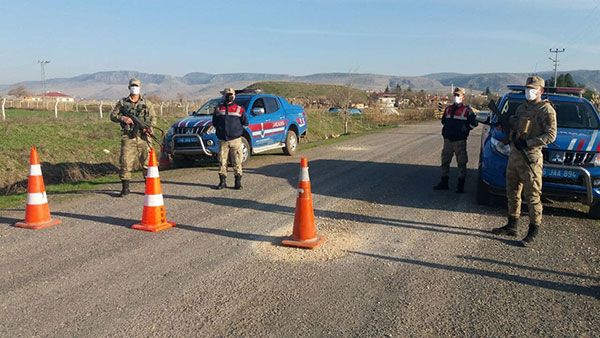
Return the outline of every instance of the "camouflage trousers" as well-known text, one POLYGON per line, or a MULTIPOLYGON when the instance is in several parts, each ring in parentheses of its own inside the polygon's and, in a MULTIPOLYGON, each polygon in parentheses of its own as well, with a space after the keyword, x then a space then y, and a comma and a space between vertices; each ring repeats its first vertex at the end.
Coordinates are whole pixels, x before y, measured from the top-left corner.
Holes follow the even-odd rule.
POLYGON ((231 162, 233 169, 235 175, 242 175, 242 163, 243 157, 242 140, 240 136, 239 138, 232 140, 227 141, 223 140, 218 140, 219 148, 218 158, 219 162, 219 174, 227 176, 227 169, 228 159, 231 158, 231 162))
POLYGON ((454 155, 456 155, 456 159, 458 166, 459 171, 458 176, 459 179, 465 179, 467 172, 467 166, 468 158, 466 146, 468 141, 464 140, 452 141, 444 138, 444 143, 441 155, 441 159, 442 177, 448 177, 450 164, 454 155))
POLYGON ((513 217, 519 217, 521 212, 521 196, 523 191, 525 201, 528 205, 530 223, 541 225, 543 208, 541 199, 543 159, 541 155, 533 157, 538 159, 531 164, 533 173, 524 158, 517 153, 515 149, 511 149, 512 151, 510 155, 506 172, 506 195, 508 202, 508 216, 513 217))
POLYGON ((120 180, 131 180, 131 172, 141 167, 144 169, 144 176, 148 165, 150 146, 149 142, 140 137, 130 138, 126 135, 123 135, 121 141, 120 168, 120 180))

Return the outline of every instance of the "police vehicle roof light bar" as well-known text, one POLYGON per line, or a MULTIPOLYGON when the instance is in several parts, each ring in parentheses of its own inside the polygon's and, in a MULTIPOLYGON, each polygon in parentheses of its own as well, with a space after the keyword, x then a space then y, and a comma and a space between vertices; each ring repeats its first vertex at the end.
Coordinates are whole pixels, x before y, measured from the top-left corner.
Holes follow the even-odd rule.
MULTIPOLYGON (((568 87, 544 87, 544 92, 547 93, 559 94, 576 95, 582 97, 586 90, 582 88, 568 87)), ((519 92, 525 92, 525 86, 521 85, 508 85, 507 88, 512 91, 519 92)))

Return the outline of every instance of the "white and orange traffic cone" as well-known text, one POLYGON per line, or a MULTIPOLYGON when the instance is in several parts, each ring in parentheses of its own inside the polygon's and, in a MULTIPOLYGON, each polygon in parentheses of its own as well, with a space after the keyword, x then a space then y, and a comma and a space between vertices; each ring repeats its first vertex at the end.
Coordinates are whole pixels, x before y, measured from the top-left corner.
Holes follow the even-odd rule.
POLYGON ((55 220, 51 219, 48 202, 39 159, 36 148, 34 146, 31 148, 30 159, 30 170, 28 182, 28 187, 25 218, 24 222, 18 222, 13 226, 37 230, 48 227, 61 223, 61 220, 55 220))
POLYGON ((155 150, 151 148, 146 178, 146 184, 142 219, 141 223, 134 224, 132 227, 134 229, 155 232, 167 229, 175 226, 175 223, 167 221, 161 187, 159 174, 156 157, 155 150))
POLYGON ((161 170, 170 168, 170 161, 169 156, 166 151, 165 148, 164 141, 161 145, 159 155, 159 167, 161 170))
POLYGON ((293 230, 293 234, 288 238, 282 241, 282 245, 293 246, 312 249, 321 244, 327 237, 317 235, 314 214, 307 160, 306 158, 301 158, 301 164, 298 187, 298 195, 296 203, 296 207, 293 230))

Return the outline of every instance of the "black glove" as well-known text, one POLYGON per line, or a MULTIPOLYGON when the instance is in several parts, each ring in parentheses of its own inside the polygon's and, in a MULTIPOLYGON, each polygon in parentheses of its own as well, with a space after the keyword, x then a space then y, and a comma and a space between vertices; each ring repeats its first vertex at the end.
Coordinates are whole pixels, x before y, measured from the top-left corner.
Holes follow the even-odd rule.
POLYGON ((521 139, 517 139, 514 143, 515 147, 519 150, 522 150, 527 148, 527 144, 526 140, 521 139))

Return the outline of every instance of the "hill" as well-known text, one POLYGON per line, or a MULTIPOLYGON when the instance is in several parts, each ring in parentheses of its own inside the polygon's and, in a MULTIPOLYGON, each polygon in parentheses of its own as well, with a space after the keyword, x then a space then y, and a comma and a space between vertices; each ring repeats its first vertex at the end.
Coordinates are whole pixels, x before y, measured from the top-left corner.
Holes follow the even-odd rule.
MULTIPOLYGON (((382 91, 387 85, 391 88, 399 85, 404 89, 423 90, 434 93, 447 93, 452 85, 466 87, 472 85, 474 90, 483 91, 488 87, 494 92, 505 92, 507 84, 523 83, 528 75, 524 73, 486 73, 476 74, 438 73, 421 76, 401 76, 361 73, 321 73, 302 76, 295 76, 283 74, 255 73, 241 73, 213 74, 198 72, 189 73, 183 76, 176 76, 160 74, 152 74, 133 71, 108 71, 65 78, 48 79, 46 87, 48 91, 59 91, 82 99, 115 100, 127 94, 127 82, 132 77, 137 77, 142 81, 144 93, 160 96, 165 99, 176 99, 181 93, 186 100, 202 100, 219 95, 219 91, 226 87, 242 88, 258 82, 291 82, 348 86, 364 90, 368 89, 382 91)), ((576 82, 582 83, 588 87, 600 89, 600 70, 574 70, 568 72, 572 74, 576 82)), ((10 89, 20 85, 25 85, 29 91, 37 93, 41 92, 39 81, 27 81, 13 84, 0 85, 0 95, 6 94, 10 89)), ((552 77, 552 72, 543 72, 539 74, 546 79, 552 77)))
POLYGON ((297 82, 280 82, 270 81, 268 82, 260 82, 252 84, 247 88, 260 89, 264 91, 264 92, 288 98, 317 97, 323 96, 330 97, 334 97, 342 95, 348 97, 348 95, 357 101, 365 101, 369 96, 363 91, 358 89, 337 85, 328 85, 297 82))

